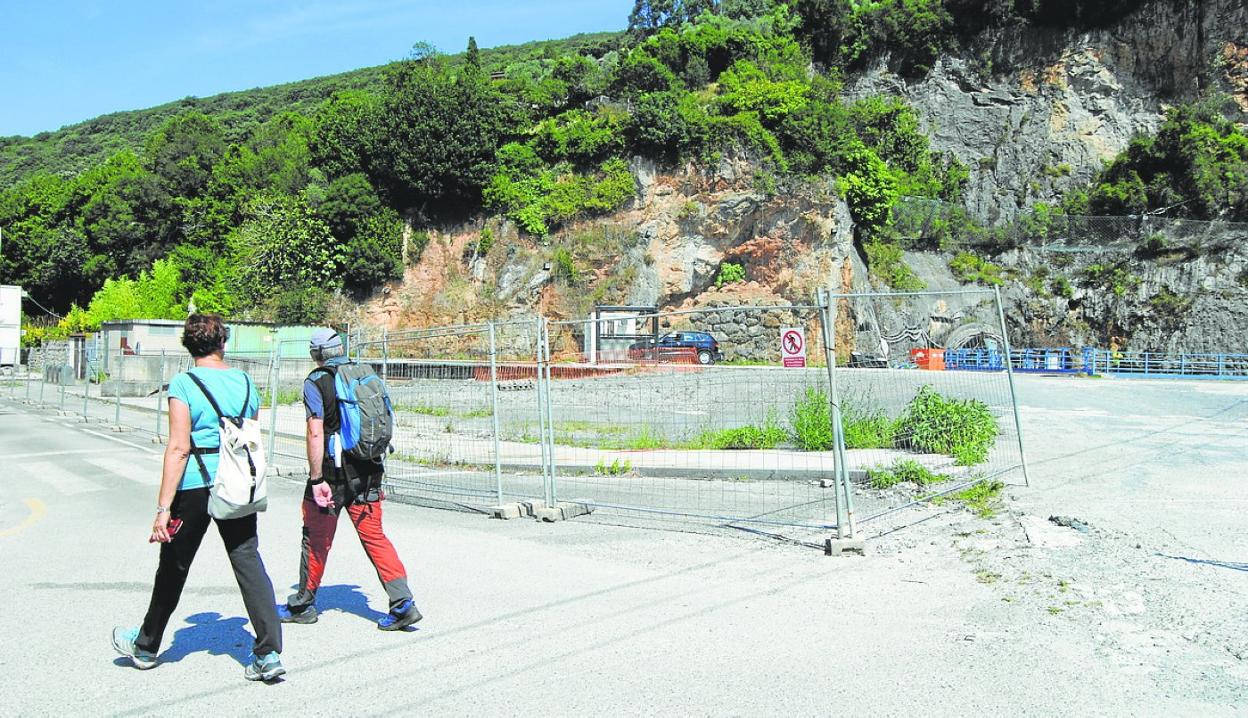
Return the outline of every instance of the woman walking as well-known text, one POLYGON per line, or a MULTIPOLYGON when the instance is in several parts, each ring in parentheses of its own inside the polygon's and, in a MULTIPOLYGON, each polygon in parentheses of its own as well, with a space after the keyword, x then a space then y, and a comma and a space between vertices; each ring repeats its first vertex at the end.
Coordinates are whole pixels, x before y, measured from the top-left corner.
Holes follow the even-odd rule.
POLYGON ((272 680, 286 673, 281 663, 281 625, 276 612, 274 590, 258 551, 256 514, 230 520, 213 519, 208 513, 209 495, 218 464, 220 418, 211 399, 225 412, 255 418, 259 407, 258 396, 247 372, 227 367, 223 355, 229 332, 219 315, 193 314, 186 320, 182 342, 195 361, 192 369, 174 376, 169 385, 169 432, 151 540, 161 542, 159 562, 148 609, 141 628, 114 628, 113 647, 140 669, 154 668, 165 628, 178 603, 192 563, 210 523, 215 522, 226 549, 257 639, 244 674, 248 680, 272 680))

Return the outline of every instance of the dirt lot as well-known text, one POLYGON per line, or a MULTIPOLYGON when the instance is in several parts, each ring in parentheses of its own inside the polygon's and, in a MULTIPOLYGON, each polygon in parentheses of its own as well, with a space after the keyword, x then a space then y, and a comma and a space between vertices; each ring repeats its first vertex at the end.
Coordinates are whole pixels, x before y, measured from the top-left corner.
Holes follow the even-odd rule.
POLYGON ((1049 641, 1053 653, 1034 657, 1039 662, 1093 661, 1099 671, 1140 678, 1166 697, 1248 710, 1248 444, 1248 386, 1243 383, 1027 378, 1019 383, 1023 419, 1033 486, 1009 490, 1006 513, 984 522, 954 512, 892 535, 876 544, 877 553, 905 562, 921 562, 934 551, 957 550, 966 568, 1000 600, 980 608, 981 630, 966 636, 966 641, 1003 641, 1021 625, 1049 641), (1062 528, 1048 520, 1051 515, 1077 519, 1076 529, 1062 528))

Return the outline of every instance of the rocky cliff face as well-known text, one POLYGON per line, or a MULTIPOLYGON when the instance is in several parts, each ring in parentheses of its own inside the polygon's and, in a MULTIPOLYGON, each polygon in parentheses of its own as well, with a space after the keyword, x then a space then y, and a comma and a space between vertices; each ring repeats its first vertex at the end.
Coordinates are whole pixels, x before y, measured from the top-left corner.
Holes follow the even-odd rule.
POLYGON ((1007 221, 1037 201, 1056 202, 1066 190, 1082 186, 1136 134, 1156 129, 1164 105, 1193 99, 1208 88, 1232 93, 1248 113, 1248 5, 1239 0, 1177 0, 1148 4, 1110 28, 1081 32, 1032 27, 984 35, 974 43, 983 50, 974 58, 943 57, 925 79, 911 83, 886 71, 884 63, 849 84, 851 95, 885 93, 903 96, 920 112, 936 150, 953 153, 971 170, 966 203, 974 215, 985 221, 1007 221))
MULTIPOLYGON (((638 192, 631 206, 609 217, 573 224, 543 242, 520 234, 512 224, 493 217, 432 233, 421 260, 409 269, 406 283, 366 307, 359 320, 398 326, 458 323, 539 310, 552 318, 584 318, 594 304, 627 304, 686 310, 724 306, 806 303, 821 286, 844 292, 871 289, 848 210, 831 183, 759 188, 756 164, 741 156, 726 156, 715 165, 662 168, 638 159, 633 166, 638 192), (747 281, 717 288, 716 279, 725 261, 744 266, 747 281), (497 241, 484 256, 473 249, 487 227, 497 241)), ((1158 0, 1108 28, 1082 32, 1036 28, 985 35, 975 57, 945 57, 920 81, 908 81, 888 72, 884 61, 847 85, 850 96, 882 93, 904 96, 919 112, 935 148, 956 155, 970 169, 966 205, 982 222, 1008 222, 1037 201, 1057 202, 1066 191, 1083 186, 1138 133, 1154 131, 1167 104, 1192 99, 1208 88, 1229 92, 1240 102, 1248 120, 1248 4, 1240 0, 1158 0)), ((1213 242, 1164 237, 1157 251, 1140 253, 1136 244, 1074 254, 1019 249, 991 258, 1009 279, 1002 288, 1013 341, 1020 346, 1104 346, 1143 351, 1244 351, 1248 343, 1248 236, 1221 229, 1213 242)), ((844 302, 837 322, 838 351, 876 352, 881 333, 920 334, 938 343, 965 322, 994 325, 994 310, 980 296, 907 308, 874 301, 844 302)), ((762 322, 736 310, 700 317, 740 359, 769 359, 775 348, 760 339, 762 322)), ((950 254, 907 254, 906 261, 932 290, 961 288, 948 267, 950 254)))
POLYGON ((1243 353, 1248 351, 1248 228, 1218 230, 1210 242, 1171 241, 1168 247, 1147 255, 1115 249, 1059 256, 1032 249, 1015 250, 996 259, 1023 277, 1045 276, 1044 283, 1012 283, 1003 289, 1012 339, 1027 346, 1098 346, 1136 352, 1191 353, 1243 353), (1065 278, 1071 291, 1065 295, 1051 291, 1056 277, 1065 278))

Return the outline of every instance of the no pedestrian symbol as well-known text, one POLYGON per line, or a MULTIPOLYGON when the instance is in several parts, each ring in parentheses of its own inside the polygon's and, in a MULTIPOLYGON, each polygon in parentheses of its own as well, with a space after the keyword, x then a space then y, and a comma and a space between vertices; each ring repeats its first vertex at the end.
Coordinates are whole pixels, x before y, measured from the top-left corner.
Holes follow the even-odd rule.
POLYGON ((783 367, 806 368, 806 345, 803 328, 786 328, 781 330, 781 351, 782 363, 783 367))

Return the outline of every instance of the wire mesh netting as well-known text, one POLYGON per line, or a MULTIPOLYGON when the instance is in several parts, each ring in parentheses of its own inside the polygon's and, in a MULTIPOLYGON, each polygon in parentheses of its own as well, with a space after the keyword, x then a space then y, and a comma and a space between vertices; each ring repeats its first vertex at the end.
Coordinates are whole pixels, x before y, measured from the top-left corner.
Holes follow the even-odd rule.
POLYGON ((735 306, 657 315, 661 336, 642 337, 599 354, 597 362, 582 348, 592 328, 588 323, 553 323, 549 329, 553 363, 550 397, 558 498, 591 505, 608 512, 707 524, 784 525, 826 528, 836 523, 831 447, 804 448, 796 431, 803 405, 822 402, 823 415, 827 417, 827 374, 816 307, 791 306, 762 307, 735 306), (781 340, 786 333, 797 337, 806 366, 781 368, 781 340))
MULTIPOLYGON (((853 530, 850 508, 863 524, 983 481, 1020 479, 1022 459, 1006 362, 971 361, 970 357, 1007 355, 997 297, 989 290, 899 295, 844 295, 812 305, 720 306, 636 317, 632 333, 609 332, 599 321, 549 322, 539 317, 491 324, 386 332, 350 341, 349 358, 372 366, 387 382, 396 420, 392 452, 387 460, 388 489, 393 496, 429 505, 479 510, 516 501, 571 502, 606 520, 687 528, 758 531, 853 530)), ((192 363, 186 355, 102 353, 72 366, 34 349, 29 371, 4 382, 10 398, 159 438, 167 431, 167 381, 192 363)), ((263 396, 260 417, 275 464, 298 474, 306 465, 304 381, 315 366, 304 346, 278 344, 266 353, 227 353, 227 362, 247 370, 263 396)))
POLYGON ((1202 254, 1240 246, 1248 236, 1248 223, 1174 218, 1151 214, 1119 216, 1069 215, 1054 211, 1033 211, 1012 222, 990 227, 975 223, 963 206, 931 199, 907 197, 896 203, 891 211, 891 226, 899 237, 915 245, 930 245, 950 249, 985 249, 991 251, 1026 246, 1035 249, 1060 252, 1142 251, 1146 253, 1186 251, 1202 254))
POLYGON ((970 357, 1008 354, 997 298, 990 289, 953 292, 848 296, 840 298, 843 314, 854 317, 855 346, 877 347, 875 354, 836 372, 847 453, 853 457, 851 476, 854 481, 857 520, 868 522, 941 495, 958 492, 984 480, 1023 481, 1023 460, 1011 383, 1004 362, 963 361, 970 357))

